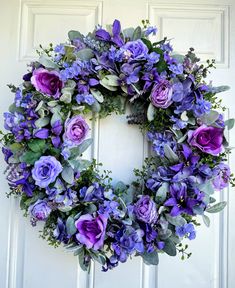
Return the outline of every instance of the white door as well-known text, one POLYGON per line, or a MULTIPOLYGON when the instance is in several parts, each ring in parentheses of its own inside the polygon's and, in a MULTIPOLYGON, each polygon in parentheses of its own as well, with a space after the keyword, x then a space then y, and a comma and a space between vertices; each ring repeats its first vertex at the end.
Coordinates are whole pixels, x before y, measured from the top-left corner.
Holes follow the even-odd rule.
MULTIPOLYGON (((157 25, 159 37, 171 37, 176 50, 183 54, 192 45, 203 61, 207 58, 215 58, 218 68, 208 77, 217 85, 230 85, 232 89, 222 95, 230 117, 235 117, 235 0, 154 0, 150 2, 146 0, 31 0, 0 0, 0 113, 5 112, 14 98, 5 84, 10 83, 20 84, 27 63, 35 57, 35 49, 40 44, 45 45, 51 42, 56 43, 66 40, 68 30, 79 30, 85 33, 93 29, 95 24, 110 24, 117 17, 125 27, 138 25, 142 19, 149 19, 152 25, 157 25)), ((56 249, 49 247, 46 242, 38 238, 37 229, 31 227, 29 221, 23 217, 15 199, 8 200, 4 194, 9 190, 3 174, 5 165, 1 156, 0 165, 0 288, 118 288, 157 288, 235 288, 235 267, 235 192, 231 189, 218 196, 230 202, 224 212, 214 217, 210 229, 203 226, 199 229, 197 239, 189 244, 194 255, 187 261, 182 261, 177 257, 173 258, 164 255, 160 257, 159 267, 144 266, 140 259, 134 259, 107 273, 100 272, 100 265, 93 266, 89 275, 81 271, 75 257, 64 252, 62 248, 56 249)), ((137 127, 129 127, 126 123, 125 116, 112 116, 95 124, 95 144, 93 148, 94 156, 103 163, 106 169, 112 170, 114 180, 131 181, 133 167, 140 167, 147 152, 147 146, 137 127)), ((230 158, 230 163, 235 173, 235 152, 230 158)), ((230 144, 235 147, 235 133, 230 138, 230 144)))

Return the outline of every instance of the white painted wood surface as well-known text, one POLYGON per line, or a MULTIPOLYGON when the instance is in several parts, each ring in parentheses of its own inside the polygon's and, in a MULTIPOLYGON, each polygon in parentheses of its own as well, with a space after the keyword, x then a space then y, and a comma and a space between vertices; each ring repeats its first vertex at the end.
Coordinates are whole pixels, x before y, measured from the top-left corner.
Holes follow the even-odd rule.
MULTIPOLYGON (((0 114, 6 111, 13 98, 5 83, 21 83, 21 77, 26 69, 26 63, 35 57, 35 49, 40 44, 57 43, 66 40, 68 30, 77 29, 85 33, 93 29, 95 24, 110 24, 117 17, 125 27, 139 24, 142 19, 150 19, 151 23, 158 26, 159 36, 171 38, 175 48, 181 53, 186 52, 187 48, 194 46, 202 60, 215 57, 219 68, 207 77, 218 85, 228 84, 233 89, 223 94, 224 104, 228 106, 230 117, 235 117, 235 36, 235 0, 169 0, 165 1, 129 0, 106 0, 102 1, 78 0, 0 0, 0 54, 1 58, 0 75, 0 114)), ((38 237, 37 229, 31 227, 28 220, 23 217, 15 200, 8 200, 5 195, 8 187, 3 175, 5 165, 1 154, 0 163, 0 225, 1 229, 0 246, 0 288, 104 288, 108 287, 159 288, 179 287, 190 288, 235 288, 235 273, 233 272, 235 264, 235 192, 232 188, 217 196, 230 202, 224 213, 213 217, 211 229, 202 226, 199 230, 196 240, 189 244, 194 255, 190 260, 183 262, 176 257, 161 256, 159 267, 147 267, 138 259, 134 259, 108 273, 102 273, 98 265, 93 267, 90 276, 81 271, 74 256, 64 253, 63 248, 53 249, 38 237)), ((129 182, 132 178, 132 168, 141 166, 144 156, 147 152, 146 144, 137 127, 130 127, 126 124, 125 116, 111 116, 94 125, 95 142, 92 153, 99 161, 103 162, 106 169, 113 170, 114 181, 119 179, 129 182)), ((230 164, 235 172, 235 152, 230 158, 230 164)), ((235 132, 230 135, 230 145, 235 147, 235 132)))

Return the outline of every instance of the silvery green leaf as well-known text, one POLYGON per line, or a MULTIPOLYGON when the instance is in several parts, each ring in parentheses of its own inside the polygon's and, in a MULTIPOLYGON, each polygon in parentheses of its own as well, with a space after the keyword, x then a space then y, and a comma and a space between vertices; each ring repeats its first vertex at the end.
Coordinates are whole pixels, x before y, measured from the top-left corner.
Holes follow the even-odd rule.
POLYGON ((184 111, 180 116, 181 120, 187 122, 189 119, 187 115, 187 111, 184 111))
POLYGON ((72 236, 73 235, 77 232, 77 228, 75 227, 75 223, 73 217, 69 216, 66 221, 66 229, 68 234, 72 236))
POLYGON ((209 203, 212 204, 210 203, 215 203, 216 201, 217 200, 213 197, 209 197, 209 203))
POLYGON ((225 121, 225 126, 226 126, 228 130, 230 130, 234 127, 235 119, 229 119, 225 121))
POLYGON ((70 155, 69 159, 73 159, 79 156, 81 156, 81 155, 84 151, 88 149, 89 146, 93 143, 93 139, 89 138, 91 139, 87 139, 82 142, 79 146, 71 148, 70 151, 70 155))
POLYGON ((190 117, 187 122, 192 125, 195 125, 196 121, 194 117, 190 117))
POLYGON ((71 30, 68 32, 68 36, 71 42, 72 41, 75 39, 78 39, 83 40, 84 37, 79 31, 71 30))
POLYGON ((141 257, 142 257, 145 264, 150 265, 158 265, 159 261, 159 259, 157 251, 154 251, 150 253, 146 252, 145 251, 142 255, 141 253, 141 257))
POLYGON ((139 26, 137 27, 136 27, 133 33, 132 40, 134 41, 140 39, 142 35, 142 30, 140 26, 139 26))
POLYGON ((92 252, 94 251, 90 252, 91 255, 93 260, 96 261, 102 265, 105 265, 106 261, 106 257, 100 253, 98 252, 92 252))
POLYGON ((61 206, 63 207, 58 207, 58 210, 64 213, 66 213, 72 210, 73 208, 70 206, 61 206))
POLYGON ((175 152, 174 152, 168 144, 165 144, 164 147, 164 152, 165 156, 170 162, 175 163, 179 161, 179 159, 175 152))
POLYGON ((127 185, 123 182, 122 181, 118 181, 114 186, 115 190, 124 191, 127 189, 127 185))
POLYGON ((216 204, 206 209, 206 212, 211 213, 217 213, 223 210, 227 204, 225 201, 223 201, 221 202, 216 204))
POLYGON ((72 97, 72 96, 71 92, 63 92, 63 93, 60 98, 60 102, 61 101, 65 103, 71 103, 72 97))
POLYGON ((86 210, 83 212, 87 213, 92 214, 97 211, 97 208, 95 204, 93 203, 89 203, 84 210, 86 210))
POLYGON ((97 113, 100 111, 101 107, 97 100, 92 104, 91 109, 92 107, 92 112, 97 113))
POLYGON ((220 114, 216 111, 212 110, 207 114, 205 114, 201 117, 200 118, 203 123, 207 125, 211 125, 212 124, 218 119, 220 114))
POLYGON ((82 254, 83 249, 84 249, 83 245, 77 246, 78 248, 75 249, 74 252, 74 256, 78 256, 81 252, 82 254))
POLYGON ((101 82, 106 85, 111 86, 119 86, 119 80, 120 80, 118 76, 114 75, 107 75, 99 82, 101 82))
POLYGON ((183 135, 178 141, 178 143, 182 143, 183 142, 187 139, 188 135, 187 133, 183 135))
POLYGON ((135 29, 132 27, 128 28, 127 28, 123 30, 123 31, 124 38, 127 38, 132 39, 133 38, 133 34, 135 29))
POLYGON ((201 215, 203 215, 204 211, 204 208, 199 206, 194 206, 193 209, 194 214, 201 215))
POLYGON ((151 104, 153 103, 150 103, 147 110, 147 118, 149 122, 153 121, 154 119, 154 118, 156 111, 155 107, 151 104))
POLYGON ((171 239, 167 239, 165 242, 165 247, 164 245, 163 251, 167 253, 170 256, 176 256, 177 253, 175 244, 171 239))
POLYGON ((211 182, 212 181, 208 181, 203 184, 198 185, 198 188, 202 191, 208 195, 210 195, 214 193, 214 188, 211 182))
POLYGON ((35 110, 37 112, 41 107, 42 109, 43 104, 44 106, 44 101, 40 101, 35 110))
POLYGON ((173 217, 169 214, 167 214, 165 215, 168 222, 175 226, 182 226, 186 224, 186 220, 181 216, 180 215, 178 216, 173 217))
POLYGON ((72 167, 70 166, 65 166, 63 169, 63 170, 61 174, 62 178, 69 184, 73 184, 74 180, 74 171, 72 167))
POLYGON ((163 230, 159 229, 159 237, 161 240, 165 240, 169 238, 172 234, 172 231, 169 229, 163 230))
POLYGON ((224 86, 212 87, 211 91, 213 92, 211 93, 219 93, 224 92, 230 89, 230 87, 226 85, 222 85, 224 86))
POLYGON ((85 49, 82 49, 77 52, 76 51, 76 55, 79 59, 87 61, 91 59, 92 57, 93 59, 94 54, 92 50, 93 49, 87 48, 83 48, 85 49))
POLYGON ((75 160, 77 159, 71 159, 73 160, 68 160, 68 162, 75 171, 80 171, 80 172, 88 168, 90 165, 91 164, 89 160, 81 159, 75 160))
POLYGON ((54 100, 50 101, 46 104, 50 107, 54 107, 58 105, 58 101, 54 100))
POLYGON ((91 88, 90 90, 92 95, 93 95, 96 100, 100 103, 102 103, 104 100, 103 94, 98 90, 94 88, 91 88))
POLYGON ((48 117, 43 117, 45 118, 40 118, 35 121, 35 124, 37 128, 41 128, 44 127, 50 123, 50 118, 48 117))
POLYGON ((62 118, 60 112, 54 112, 56 113, 52 113, 54 114, 52 115, 50 123, 51 123, 51 126, 53 126, 53 124, 57 121, 62 121, 62 118))
POLYGON ((38 62, 42 65, 47 68, 58 69, 59 69, 59 67, 56 63, 52 61, 50 57, 46 54, 42 54, 39 59, 38 62))
POLYGON ((22 107, 17 107, 14 103, 10 105, 9 108, 9 112, 13 113, 17 112, 22 113, 23 111, 22 107))
POLYGON ((210 218, 206 215, 203 214, 202 217, 204 223, 208 228, 210 225, 210 218))
POLYGON ((89 265, 87 266, 85 265, 84 260, 84 251, 82 251, 79 255, 78 254, 79 264, 81 268, 83 271, 87 271, 89 269, 89 265))
POLYGON ((161 203, 165 201, 167 194, 167 193, 169 190, 169 184, 165 182, 161 185, 161 186, 157 191, 155 197, 155 199, 157 203, 161 203))
POLYGON ((173 52, 172 57, 178 61, 179 63, 183 63, 185 58, 185 56, 180 54, 174 54, 173 52))

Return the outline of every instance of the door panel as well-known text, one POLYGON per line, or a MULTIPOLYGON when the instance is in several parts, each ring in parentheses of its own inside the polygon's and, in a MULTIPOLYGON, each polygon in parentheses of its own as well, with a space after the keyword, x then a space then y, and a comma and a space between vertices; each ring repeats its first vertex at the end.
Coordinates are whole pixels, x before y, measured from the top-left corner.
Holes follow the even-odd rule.
MULTIPOLYGON (((151 23, 159 28, 158 37, 171 37, 174 48, 180 53, 185 53, 189 47, 194 46, 201 59, 216 58, 218 68, 207 77, 217 85, 229 84, 232 89, 222 95, 224 104, 230 107, 225 114, 235 118, 235 88, 234 84, 235 66, 235 58, 232 52, 235 48, 235 9, 235 2, 231 0, 180 1, 176 0, 159 1, 135 0, 108 0, 100 1, 60 0, 56 1, 36 0, 0 0, 1 69, 0 86, 0 114, 6 111, 13 98, 5 84, 10 83, 21 83, 21 77, 26 69, 26 63, 35 58, 35 50, 39 44, 57 43, 66 40, 68 30, 79 30, 85 33, 93 29, 94 25, 112 23, 115 18, 120 19, 123 27, 138 25, 142 19, 150 19, 151 23)), ((35 228, 31 227, 28 219, 24 218, 15 199, 8 200, 4 194, 9 190, 3 174, 5 165, 1 154, 0 159, 0 222, 3 237, 0 237, 0 288, 33 288, 46 287, 97 288, 116 287, 166 288, 170 287, 211 288, 233 288, 235 284, 235 277, 233 270, 235 263, 235 249, 232 245, 235 241, 235 221, 233 215, 235 211, 235 196, 234 189, 228 189, 218 196, 221 200, 229 200, 229 204, 224 212, 212 218, 211 228, 200 227, 196 240, 189 243, 193 256, 189 260, 181 261, 178 257, 172 258, 165 255, 160 255, 160 265, 156 267, 148 267, 139 259, 133 259, 107 273, 100 272, 100 265, 93 265, 89 275, 80 270, 77 259, 70 254, 65 253, 63 248, 53 249, 37 235, 40 227, 35 228)), ((114 182, 121 180, 128 183, 133 179, 132 168, 141 166, 148 152, 147 143, 137 127, 128 126, 125 116, 113 116, 91 124, 94 144, 91 150, 86 156, 89 158, 94 157, 104 164, 104 168, 112 171, 114 182)), ((235 154, 230 157, 230 166, 235 172, 235 154)), ((231 146, 235 147, 235 133, 229 137, 231 146)), ((3 124, 1 120, 0 130, 3 124)))

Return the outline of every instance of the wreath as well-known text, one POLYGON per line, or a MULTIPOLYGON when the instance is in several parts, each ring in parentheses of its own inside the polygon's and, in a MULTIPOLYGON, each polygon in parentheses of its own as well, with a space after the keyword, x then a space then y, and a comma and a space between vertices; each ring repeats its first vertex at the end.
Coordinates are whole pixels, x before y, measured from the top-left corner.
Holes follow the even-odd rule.
POLYGON ((82 269, 88 270, 92 259, 102 264, 102 270, 107 271, 126 261, 131 256, 141 256, 146 264, 158 265, 158 253, 165 253, 174 257, 178 252, 182 259, 190 257, 188 246, 181 242, 186 238, 190 240, 195 239, 200 216, 208 227, 210 223, 209 214, 221 211, 226 206, 225 202, 213 203, 217 200, 211 195, 216 191, 221 191, 230 183, 234 184, 234 179, 226 162, 230 151, 224 135, 226 130, 231 129, 234 123, 234 119, 224 120, 223 114, 214 109, 225 110, 216 94, 227 90, 227 86, 213 87, 211 83, 207 84, 205 79, 210 69, 214 67, 215 60, 208 61, 203 65, 196 56, 192 47, 185 56, 175 54, 170 43, 166 38, 158 42, 151 42, 148 36, 156 34, 157 29, 149 25, 149 21, 142 21, 143 27, 131 28, 121 30, 120 22, 117 20, 105 30, 100 26, 86 36, 76 31, 69 31, 68 42, 47 48, 40 47, 39 59, 30 64, 28 73, 23 76, 23 82, 20 86, 8 85, 15 94, 15 99, 8 112, 4 113, 6 133, 2 133, 3 152, 7 166, 6 173, 10 188, 9 194, 20 198, 20 206, 30 218, 32 225, 36 225, 38 221, 45 222, 40 235, 55 247, 61 243, 78 258, 82 269), (100 169, 101 164, 84 159, 82 155, 92 142, 88 135, 90 129, 87 120, 106 117, 112 113, 125 113, 126 104, 130 107, 130 115, 126 116, 129 124, 138 125, 143 133, 146 134, 152 148, 152 155, 146 159, 142 169, 134 169, 135 180, 127 185, 120 181, 113 185, 109 171, 100 169))

